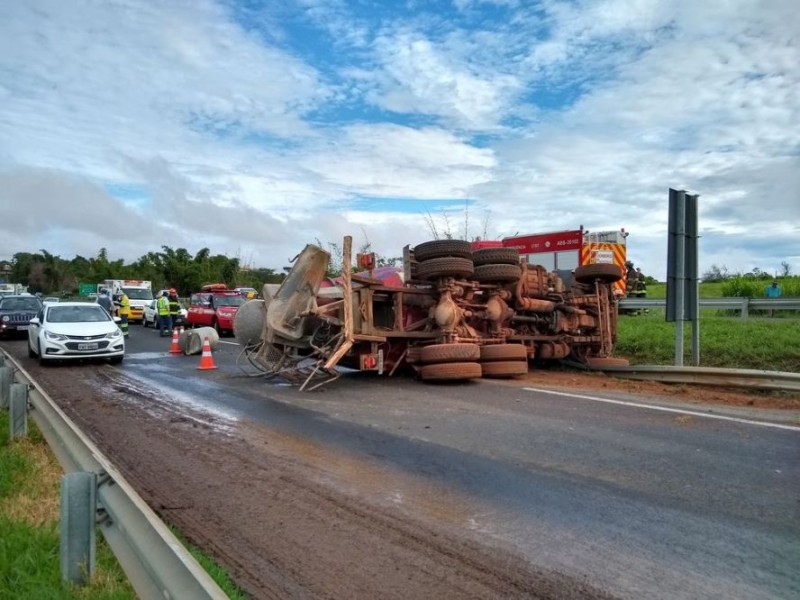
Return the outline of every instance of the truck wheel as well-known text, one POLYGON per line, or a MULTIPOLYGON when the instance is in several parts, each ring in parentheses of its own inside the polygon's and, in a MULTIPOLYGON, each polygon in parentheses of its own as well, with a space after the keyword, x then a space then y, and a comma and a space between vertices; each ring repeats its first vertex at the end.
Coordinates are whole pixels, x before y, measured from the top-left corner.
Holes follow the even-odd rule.
POLYGON ((620 366, 629 366, 630 364, 628 360, 623 358, 609 357, 587 357, 586 361, 588 366, 601 369, 605 367, 620 366))
POLYGON ((440 258, 429 259, 419 263, 417 267, 417 278, 424 280, 430 280, 442 277, 466 277, 472 275, 474 270, 472 261, 468 258, 452 257, 444 257, 440 258))
POLYGON ((432 381, 459 380, 476 379, 481 377, 481 365, 476 362, 458 362, 454 363, 431 364, 420 367, 421 378, 425 381, 432 381))
POLYGON ((525 346, 521 344, 494 344, 482 346, 480 350, 480 359, 482 362, 501 361, 527 361, 527 350, 525 346))
POLYGON ((472 278, 480 282, 495 282, 500 283, 515 282, 520 279, 522 271, 518 265, 504 264, 490 264, 475 267, 474 274, 472 278))
POLYGON ((527 374, 528 370, 528 366, 527 361, 514 360, 516 361, 506 361, 486 362, 481 364, 483 377, 495 378, 521 376, 527 374))
POLYGON ((414 258, 420 262, 436 258, 451 257, 470 259, 472 258, 472 252, 469 241, 461 240, 435 240, 418 244, 414 249, 414 258))
POLYGON ((519 265, 520 257, 516 249, 512 248, 484 248, 473 251, 473 261, 475 266, 494 264, 502 264, 519 265))
POLYGON ((595 280, 599 280, 604 283, 614 283, 623 279, 623 271, 617 264, 598 263, 596 264, 583 265, 576 268, 574 272, 573 278, 580 283, 594 283, 595 280))
POLYGON ((450 344, 441 344, 426 346, 421 349, 420 356, 421 363, 450 363, 478 361, 480 357, 480 349, 477 344, 467 343, 452 343, 450 344))

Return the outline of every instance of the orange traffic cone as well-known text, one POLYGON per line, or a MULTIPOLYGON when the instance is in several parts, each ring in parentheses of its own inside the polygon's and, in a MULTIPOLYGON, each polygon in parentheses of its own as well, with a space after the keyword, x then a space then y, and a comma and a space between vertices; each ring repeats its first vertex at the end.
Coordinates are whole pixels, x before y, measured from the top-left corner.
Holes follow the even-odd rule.
POLYGON ((200 364, 197 368, 199 370, 209 370, 217 368, 214 363, 211 349, 208 337, 205 337, 204 340, 200 364))
POLYGON ((174 355, 181 354, 181 351, 179 345, 179 335, 177 330, 173 330, 172 343, 171 342, 170 354, 174 355))

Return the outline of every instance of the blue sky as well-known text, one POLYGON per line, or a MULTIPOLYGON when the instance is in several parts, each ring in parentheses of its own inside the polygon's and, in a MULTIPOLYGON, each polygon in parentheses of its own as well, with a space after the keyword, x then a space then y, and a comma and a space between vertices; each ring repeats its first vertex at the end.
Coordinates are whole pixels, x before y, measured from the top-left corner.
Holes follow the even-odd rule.
POLYGON ((403 246, 432 239, 431 222, 439 235, 474 238, 584 227, 629 230, 629 256, 646 272, 663 277, 666 257, 667 191, 670 186, 700 194, 701 270, 715 263, 733 271, 778 270, 784 260, 800 273, 800 13, 786 0, 665 1, 651 0, 417 0, 390 2, 363 0, 173 0, 169 2, 28 0, 0 4, 0 258, 43 248, 67 258, 107 248, 111 257, 131 260, 165 245, 237 255, 250 265, 280 268, 308 242, 339 242, 345 233, 385 255, 398 256, 403 246))

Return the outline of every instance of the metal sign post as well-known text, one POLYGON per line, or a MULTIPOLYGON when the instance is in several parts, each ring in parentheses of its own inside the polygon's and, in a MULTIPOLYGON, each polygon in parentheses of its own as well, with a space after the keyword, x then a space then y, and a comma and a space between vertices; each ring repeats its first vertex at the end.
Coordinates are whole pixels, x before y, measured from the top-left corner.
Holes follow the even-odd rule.
POLYGON ((682 366, 684 354, 684 335, 683 322, 689 319, 692 323, 692 365, 699 366, 700 354, 699 346, 698 273, 698 259, 697 242, 698 238, 697 205, 698 195, 690 195, 682 190, 669 189, 669 217, 667 279, 666 321, 676 323, 675 342, 675 366, 682 366))

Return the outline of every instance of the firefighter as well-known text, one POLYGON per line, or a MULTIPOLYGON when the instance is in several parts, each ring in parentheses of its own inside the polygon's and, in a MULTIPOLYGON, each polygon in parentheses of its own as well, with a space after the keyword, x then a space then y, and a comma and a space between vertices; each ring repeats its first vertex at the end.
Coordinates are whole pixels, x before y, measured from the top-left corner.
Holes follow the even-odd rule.
POLYGON ((157 301, 157 309, 159 318, 160 336, 163 337, 168 336, 172 334, 172 322, 170 312, 169 300, 167 296, 167 292, 163 292, 157 301))
POLYGON ((119 297, 119 301, 118 316, 120 317, 121 321, 119 325, 120 329, 125 337, 129 337, 129 319, 131 312, 130 301, 126 293, 122 291, 119 297))
POLYGON ((180 316, 180 311, 181 307, 177 293, 175 288, 170 288, 168 297, 169 311, 171 319, 172 327, 176 326, 179 320, 180 316))
POLYGON ((642 273, 640 268, 636 267, 635 297, 640 298, 646 298, 647 291, 646 290, 646 284, 645 277, 642 273))

